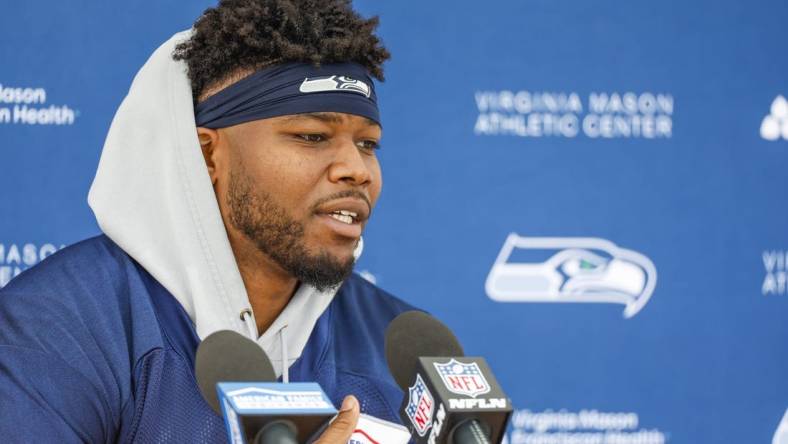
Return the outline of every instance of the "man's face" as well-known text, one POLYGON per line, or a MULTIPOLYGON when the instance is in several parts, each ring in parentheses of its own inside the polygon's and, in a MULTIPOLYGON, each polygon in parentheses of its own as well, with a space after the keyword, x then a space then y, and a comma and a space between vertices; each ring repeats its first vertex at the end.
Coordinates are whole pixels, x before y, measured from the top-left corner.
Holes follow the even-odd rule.
POLYGON ((222 183, 217 183, 217 191, 226 221, 287 272, 298 279, 322 290, 337 285, 351 272, 354 261, 353 252, 381 190, 382 183, 381 174, 375 151, 381 136, 381 127, 366 118, 342 113, 315 113, 278 117, 250 122, 219 130, 226 135, 229 146, 229 159, 222 183))

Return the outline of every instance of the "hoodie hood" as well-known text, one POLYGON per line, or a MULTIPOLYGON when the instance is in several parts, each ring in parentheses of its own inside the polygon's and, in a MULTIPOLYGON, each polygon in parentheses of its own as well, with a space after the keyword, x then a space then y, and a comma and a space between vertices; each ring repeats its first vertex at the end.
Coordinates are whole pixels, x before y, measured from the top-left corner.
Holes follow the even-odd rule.
MULTIPOLYGON (((101 156, 97 172, 87 199, 102 231, 140 264, 178 300, 190 317, 201 340, 218 330, 234 330, 257 341, 270 357, 278 376, 282 373, 282 362, 286 359, 288 366, 299 357, 316 322, 333 298, 335 291, 321 292, 302 284, 282 313, 262 336, 257 337, 255 323, 248 297, 229 242, 196 134, 192 95, 186 63, 171 59, 175 46, 190 36, 190 30, 175 35, 156 50, 135 77, 129 91, 113 119, 101 156)), ((360 254, 361 241, 355 255, 360 254)))

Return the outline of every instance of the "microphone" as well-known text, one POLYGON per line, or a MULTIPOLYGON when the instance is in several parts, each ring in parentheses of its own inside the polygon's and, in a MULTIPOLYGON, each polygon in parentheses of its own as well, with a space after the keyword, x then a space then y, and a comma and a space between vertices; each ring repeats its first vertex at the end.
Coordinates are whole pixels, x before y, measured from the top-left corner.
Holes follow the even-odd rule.
POLYGON ((214 333, 205 338, 198 346, 195 359, 195 372, 199 388, 204 398, 215 411, 221 414, 221 409, 216 388, 216 383, 225 381, 248 382, 276 381, 275 373, 272 365, 264 350, 256 343, 234 331, 225 330, 214 333))
POLYGON ((385 351, 388 366, 396 382, 407 394, 400 409, 401 417, 417 443, 468 444, 501 442, 512 410, 511 402, 503 392, 483 357, 465 357, 461 346, 449 328, 434 318, 420 311, 408 311, 397 316, 389 325, 386 332, 385 351))
POLYGON ((229 440, 233 444, 294 444, 305 442, 313 435, 320 431, 337 412, 317 383, 277 383, 272 364, 263 349, 255 342, 233 331, 219 331, 208 336, 198 346, 195 362, 196 379, 202 395, 215 411, 224 417, 229 440))

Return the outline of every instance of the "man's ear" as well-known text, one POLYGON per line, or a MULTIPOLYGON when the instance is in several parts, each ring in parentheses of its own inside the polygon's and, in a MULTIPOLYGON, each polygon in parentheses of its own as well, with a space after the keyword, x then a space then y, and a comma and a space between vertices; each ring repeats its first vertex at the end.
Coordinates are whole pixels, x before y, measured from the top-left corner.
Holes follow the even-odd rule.
POLYGON ((212 184, 215 186, 218 178, 217 163, 221 163, 218 158, 220 149, 218 149, 219 141, 219 133, 217 130, 201 127, 197 127, 197 134, 201 149, 212 184))

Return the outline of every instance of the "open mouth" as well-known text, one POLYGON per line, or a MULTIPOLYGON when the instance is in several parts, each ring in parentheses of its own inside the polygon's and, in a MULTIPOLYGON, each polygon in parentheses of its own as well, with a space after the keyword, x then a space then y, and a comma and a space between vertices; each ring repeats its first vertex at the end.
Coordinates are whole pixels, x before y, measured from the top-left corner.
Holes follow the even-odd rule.
POLYGON ((358 214, 352 211, 346 210, 337 210, 327 214, 331 217, 341 222, 348 224, 353 224, 358 222, 358 214))
POLYGON ((361 235, 364 224, 369 217, 371 210, 369 203, 365 199, 353 198, 346 198, 334 199, 317 208, 316 215, 326 223, 326 227, 336 235, 348 239, 358 239, 361 235))

